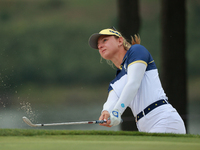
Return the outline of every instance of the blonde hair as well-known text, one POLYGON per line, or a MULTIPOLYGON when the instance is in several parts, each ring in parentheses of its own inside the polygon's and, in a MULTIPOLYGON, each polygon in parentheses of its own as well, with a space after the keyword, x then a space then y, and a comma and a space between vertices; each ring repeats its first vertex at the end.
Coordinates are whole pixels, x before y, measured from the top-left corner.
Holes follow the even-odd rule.
POLYGON ((141 41, 140 36, 135 34, 134 36, 135 37, 131 36, 131 44, 123 37, 122 36, 123 40, 123 45, 125 50, 129 50, 131 46, 132 45, 136 44, 140 44, 141 41))

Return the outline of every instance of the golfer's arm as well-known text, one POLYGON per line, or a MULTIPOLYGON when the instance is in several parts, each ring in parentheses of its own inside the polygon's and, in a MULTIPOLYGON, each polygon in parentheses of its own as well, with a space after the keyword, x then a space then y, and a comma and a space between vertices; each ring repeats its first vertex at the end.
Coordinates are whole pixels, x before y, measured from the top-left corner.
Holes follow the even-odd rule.
POLYGON ((127 107, 134 98, 136 95, 139 88, 145 72, 146 68, 146 64, 142 63, 134 63, 136 64, 132 64, 129 66, 128 67, 127 73, 128 77, 127 78, 127 82, 119 98, 119 99, 114 108, 115 109, 120 110, 118 111, 122 114, 127 107))
POLYGON ((118 99, 118 97, 114 91, 113 89, 112 91, 110 91, 106 102, 104 104, 102 112, 106 110, 107 111, 110 113, 116 104, 118 99))

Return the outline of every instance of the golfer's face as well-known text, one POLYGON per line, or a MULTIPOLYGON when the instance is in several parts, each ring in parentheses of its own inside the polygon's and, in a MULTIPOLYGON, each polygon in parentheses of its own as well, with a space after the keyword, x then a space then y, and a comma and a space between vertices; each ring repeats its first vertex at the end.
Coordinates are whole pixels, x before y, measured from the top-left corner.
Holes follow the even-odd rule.
POLYGON ((104 59, 111 60, 114 55, 118 49, 118 39, 114 37, 116 36, 110 36, 102 35, 98 40, 98 47, 100 55, 101 55, 104 59))

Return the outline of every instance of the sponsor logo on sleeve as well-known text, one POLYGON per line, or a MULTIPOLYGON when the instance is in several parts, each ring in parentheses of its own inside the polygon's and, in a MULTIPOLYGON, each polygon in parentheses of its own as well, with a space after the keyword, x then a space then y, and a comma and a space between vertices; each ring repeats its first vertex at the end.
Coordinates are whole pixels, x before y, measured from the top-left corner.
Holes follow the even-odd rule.
POLYGON ((117 117, 118 119, 118 112, 116 111, 112 111, 113 116, 117 117))

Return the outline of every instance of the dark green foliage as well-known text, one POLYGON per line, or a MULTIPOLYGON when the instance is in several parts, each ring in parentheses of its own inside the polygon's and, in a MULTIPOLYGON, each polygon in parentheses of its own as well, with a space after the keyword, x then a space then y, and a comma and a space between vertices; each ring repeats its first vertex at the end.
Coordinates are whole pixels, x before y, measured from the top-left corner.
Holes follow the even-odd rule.
POLYGON ((51 1, 35 2, 1 2, 0 5, 1 12, 0 13, 0 66, 0 78, 4 84, 1 84, 1 88, 13 87, 24 83, 31 82, 41 84, 52 83, 67 84, 74 83, 72 84, 81 83, 102 83, 102 81, 107 82, 111 80, 112 72, 113 69, 104 62, 103 66, 100 62, 100 58, 98 51, 91 49, 88 45, 88 37, 94 32, 95 26, 84 20, 90 20, 90 18, 85 18, 89 12, 87 6, 80 8, 80 3, 63 1, 62 0, 58 1, 50 0, 51 1))
MULTIPOLYGON (((109 1, 104 0, 100 1, 94 1, 88 0, 83 2, 78 0, 68 1, 58 0, 60 1, 50 0, 43 1, 0 1, 0 78, 2 82, 0 86, 2 88, 14 87, 29 82, 33 82, 38 84, 55 83, 61 84, 77 83, 92 84, 96 83, 109 82, 114 76, 115 72, 104 60, 102 65, 100 62, 100 58, 98 51, 91 49, 88 45, 88 39, 91 34, 100 30, 100 29, 112 26, 117 26, 117 5, 115 0, 109 1)), ((141 27, 140 32, 142 43, 152 54, 159 68, 160 35, 159 24, 159 3, 156 1, 145 1, 141 3, 141 27)), ((188 54, 189 74, 195 75, 199 75, 199 63, 193 59, 198 57, 197 53, 199 52, 198 39, 199 35, 197 30, 199 22, 198 17, 199 11, 197 11, 199 6, 193 2, 188 2, 188 27, 188 54)))

